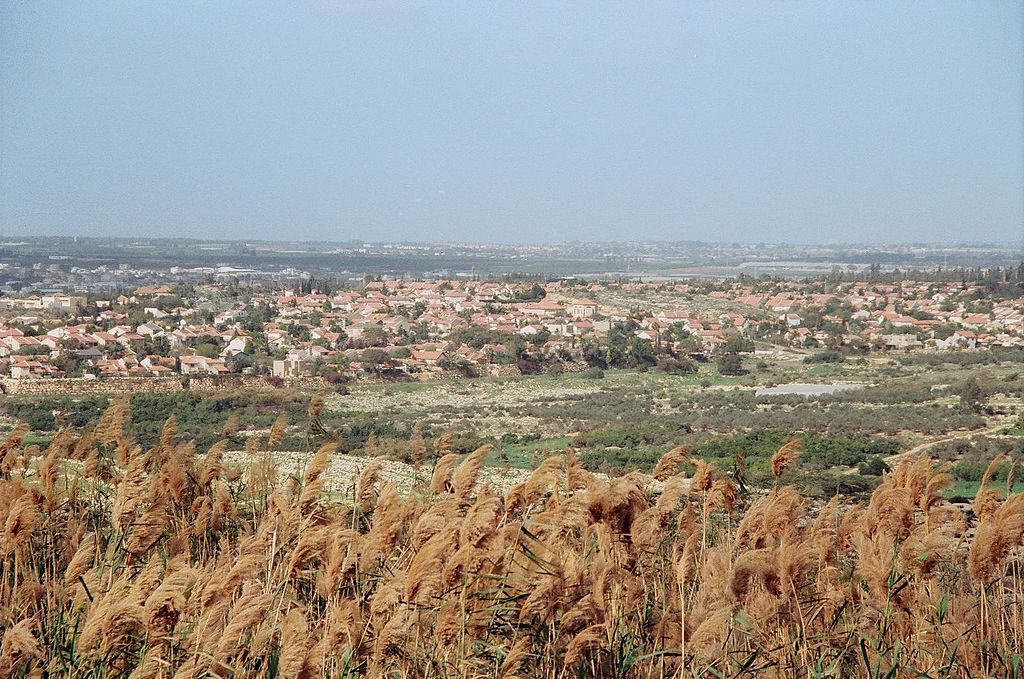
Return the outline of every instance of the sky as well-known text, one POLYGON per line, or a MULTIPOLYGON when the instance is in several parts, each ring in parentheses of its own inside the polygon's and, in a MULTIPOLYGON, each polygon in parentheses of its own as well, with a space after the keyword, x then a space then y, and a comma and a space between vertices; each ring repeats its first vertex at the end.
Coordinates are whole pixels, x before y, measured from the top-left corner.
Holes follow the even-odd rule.
POLYGON ((563 2, 528 0, 385 2, 179 0, 175 2, 0 0, 0 235, 178 236, 241 239, 508 242, 587 240, 684 240, 811 243, 826 242, 1020 241, 1024 231, 1024 3, 1011 1, 563 2))

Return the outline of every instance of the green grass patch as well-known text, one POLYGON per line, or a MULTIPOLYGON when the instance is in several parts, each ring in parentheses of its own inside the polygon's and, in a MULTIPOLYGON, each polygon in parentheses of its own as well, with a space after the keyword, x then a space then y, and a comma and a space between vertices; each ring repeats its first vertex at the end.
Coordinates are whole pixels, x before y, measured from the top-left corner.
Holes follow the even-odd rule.
MULTIPOLYGON (((976 496, 980 486, 980 481, 975 481, 955 480, 944 492, 945 497, 952 499, 972 499, 976 496)), ((1024 492, 1024 481, 1014 483, 1013 489, 1013 493, 1024 492)), ((1005 490, 1006 483, 990 482, 989 487, 999 488, 1005 490)))
POLYGON ((510 467, 528 469, 532 469, 536 467, 550 455, 562 452, 570 443, 570 437, 556 437, 526 443, 506 444, 492 451, 485 460, 485 465, 492 467, 510 467))

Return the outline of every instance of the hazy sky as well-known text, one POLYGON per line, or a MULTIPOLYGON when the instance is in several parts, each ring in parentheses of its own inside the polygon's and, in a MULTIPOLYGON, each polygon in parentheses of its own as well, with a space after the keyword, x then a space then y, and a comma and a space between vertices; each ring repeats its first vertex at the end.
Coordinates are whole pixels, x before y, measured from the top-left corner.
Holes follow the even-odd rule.
POLYGON ((63 2, 0 0, 0 235, 54 234, 266 238, 484 241, 674 239, 813 242, 826 241, 1019 240, 1024 218, 1023 4, 1019 1, 743 2, 423 2, 63 2))

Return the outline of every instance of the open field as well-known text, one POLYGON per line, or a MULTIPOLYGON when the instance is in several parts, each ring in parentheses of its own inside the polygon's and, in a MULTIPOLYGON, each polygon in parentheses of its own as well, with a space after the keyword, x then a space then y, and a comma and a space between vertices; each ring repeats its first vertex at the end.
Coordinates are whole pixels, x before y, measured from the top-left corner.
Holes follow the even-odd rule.
MULTIPOLYGON (((1020 457, 1024 432, 1019 422, 1024 384, 1017 362, 964 365, 954 362, 906 362, 903 355, 810 365, 799 352, 746 357, 747 375, 722 376, 713 363, 698 364, 697 374, 674 375, 659 371, 611 370, 600 373, 543 374, 519 378, 353 385, 325 397, 319 425, 338 443, 339 452, 362 458, 381 457, 411 466, 410 440, 418 435, 429 461, 440 436, 451 430, 453 449, 464 454, 487 442, 494 447, 483 462, 488 469, 533 469, 545 458, 573 446, 587 469, 611 475, 650 470, 659 456, 677 445, 688 445, 723 472, 734 473, 736 454, 745 455, 747 480, 756 485, 767 480, 769 456, 780 443, 793 435, 805 439, 805 456, 787 472, 787 481, 822 499, 837 492, 863 496, 876 486, 884 469, 910 452, 922 452, 951 465, 958 493, 978 480, 984 462, 1001 452, 1020 457), (756 389, 795 382, 819 385, 862 384, 863 388, 815 396, 757 396, 756 389), (978 382, 982 401, 976 405, 964 404, 960 388, 969 378, 978 382)), ((287 425, 281 449, 312 452, 304 422, 311 394, 287 391, 229 393, 206 397, 189 394, 138 394, 132 397, 131 433, 146 446, 158 440, 165 418, 174 414, 178 428, 203 450, 218 440, 232 413, 246 424, 228 438, 228 450, 240 451, 251 437, 266 433, 280 415, 287 425)), ((96 422, 111 400, 106 396, 56 397, 5 396, 0 402, 8 430, 20 419, 31 425, 26 440, 45 447, 61 422, 80 427, 96 422)))

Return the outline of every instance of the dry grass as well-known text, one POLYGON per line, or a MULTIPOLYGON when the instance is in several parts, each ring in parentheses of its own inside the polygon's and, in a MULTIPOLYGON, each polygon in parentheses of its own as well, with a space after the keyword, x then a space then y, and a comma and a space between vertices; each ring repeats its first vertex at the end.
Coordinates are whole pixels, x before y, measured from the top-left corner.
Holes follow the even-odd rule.
MULTIPOLYGON (((970 539, 967 516, 940 498, 947 478, 924 459, 904 460, 875 492, 867 506, 845 506, 836 499, 815 511, 789 486, 780 486, 746 504, 730 481, 677 448, 658 467, 660 494, 637 475, 606 481, 583 471, 572 452, 545 461, 530 478, 502 495, 479 482, 483 450, 465 459, 444 455, 409 493, 381 480, 376 466, 365 468, 349 499, 326 501, 322 489, 333 446, 326 444, 310 457, 303 474, 281 476, 269 455, 256 455, 247 472, 223 461, 223 445, 201 453, 177 440, 172 420, 157 447, 144 452, 124 434, 125 406, 117 403, 94 431, 59 433, 44 456, 22 446, 20 428, 0 448, 0 675, 92 677, 571 677, 765 676, 770 677, 1020 677, 1024 630, 1024 588, 1019 549, 1024 532, 1024 495, 1006 497, 989 483, 978 496, 976 538, 970 539), (686 484, 679 468, 696 463, 694 478, 686 484)), ((793 442, 774 460, 778 476, 799 450, 793 442)), ((310 411, 314 435, 321 405, 310 411)))

